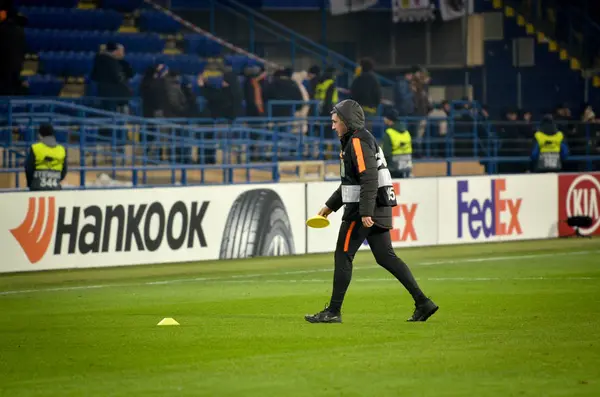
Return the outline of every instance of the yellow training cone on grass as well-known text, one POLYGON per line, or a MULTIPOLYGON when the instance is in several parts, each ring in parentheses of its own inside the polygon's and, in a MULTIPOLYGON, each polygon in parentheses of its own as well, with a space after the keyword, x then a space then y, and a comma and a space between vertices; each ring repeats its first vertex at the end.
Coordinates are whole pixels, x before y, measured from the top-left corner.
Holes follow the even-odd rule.
POLYGON ((171 318, 164 318, 164 319, 160 321, 157 325, 159 326, 170 325, 179 325, 179 324, 175 319, 171 318))

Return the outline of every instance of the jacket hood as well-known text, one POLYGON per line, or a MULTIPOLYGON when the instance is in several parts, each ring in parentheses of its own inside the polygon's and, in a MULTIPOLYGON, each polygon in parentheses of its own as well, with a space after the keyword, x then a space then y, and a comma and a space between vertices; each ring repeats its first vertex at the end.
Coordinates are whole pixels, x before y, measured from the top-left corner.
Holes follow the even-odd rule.
POLYGON ((364 113, 362 108, 356 101, 348 99, 340 102, 333 107, 332 114, 336 113, 344 123, 348 129, 348 132, 352 133, 365 127, 365 118, 364 113))
POLYGON ((539 130, 545 134, 548 135, 553 135, 557 133, 557 128, 554 122, 551 118, 548 118, 544 117, 541 121, 540 123, 539 130))
POLYGON ((53 147, 57 146, 57 142, 55 136, 47 136, 41 138, 41 142, 45 144, 45 145, 49 147, 53 147))

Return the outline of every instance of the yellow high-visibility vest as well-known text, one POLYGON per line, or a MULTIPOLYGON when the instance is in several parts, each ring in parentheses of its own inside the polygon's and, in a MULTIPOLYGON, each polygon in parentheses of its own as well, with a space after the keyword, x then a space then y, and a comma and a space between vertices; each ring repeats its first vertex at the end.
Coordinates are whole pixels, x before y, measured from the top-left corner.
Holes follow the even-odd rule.
POLYGON ((389 137, 392 145, 392 155, 397 155, 412 154, 412 142, 410 133, 407 131, 403 131, 401 132, 391 128, 386 129, 386 133, 389 137))
MULTIPOLYGON (((326 99, 327 92, 331 86, 336 83, 333 79, 329 79, 317 84, 315 91, 315 100, 322 101, 326 99)), ((337 88, 334 88, 332 96, 332 103, 334 104, 338 103, 338 92, 337 88)))
POLYGON ((60 190, 61 186, 60 182, 66 156, 66 149, 61 145, 49 146, 42 142, 38 142, 31 146, 35 162, 35 167, 30 187, 31 190, 60 190))
POLYGON ((539 147, 540 153, 537 163, 537 171, 557 171, 563 168, 560 156, 561 146, 565 136, 560 131, 553 135, 548 135, 538 130, 534 135, 539 147))

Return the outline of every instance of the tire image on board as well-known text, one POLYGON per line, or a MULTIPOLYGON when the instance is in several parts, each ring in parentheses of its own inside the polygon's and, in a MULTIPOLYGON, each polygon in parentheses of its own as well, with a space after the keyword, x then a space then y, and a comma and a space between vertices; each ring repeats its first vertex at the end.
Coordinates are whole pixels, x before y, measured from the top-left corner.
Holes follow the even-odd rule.
POLYGON ((221 243, 219 258, 224 259, 246 258, 250 257, 291 255, 295 254, 294 241, 289 218, 284 204, 280 197, 275 191, 268 189, 254 189, 243 193, 236 198, 229 212, 225 226, 221 243))

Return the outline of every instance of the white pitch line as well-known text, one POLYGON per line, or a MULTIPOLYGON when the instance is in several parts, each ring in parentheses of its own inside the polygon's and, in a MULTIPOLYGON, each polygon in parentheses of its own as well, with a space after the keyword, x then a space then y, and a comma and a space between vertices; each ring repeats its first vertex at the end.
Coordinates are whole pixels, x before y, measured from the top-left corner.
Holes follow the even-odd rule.
MULTIPOLYGON (((472 282, 495 281, 535 281, 540 280, 544 281, 561 280, 568 280, 572 281, 579 280, 596 280, 599 278, 591 277, 522 277, 508 278, 486 277, 476 277, 472 278, 464 277, 449 277, 445 278, 416 278, 417 281, 441 281, 445 282, 452 281, 465 281, 472 282)), ((236 284, 261 284, 265 283, 276 284, 281 284, 326 283, 331 283, 331 279, 279 279, 249 280, 220 280, 219 283, 236 284)), ((362 283, 375 282, 397 282, 397 280, 393 278, 369 278, 367 279, 353 279, 351 283, 358 282, 362 283)))
POLYGON ((583 255, 592 253, 596 253, 600 252, 600 250, 588 250, 586 251, 579 251, 548 254, 534 254, 515 256, 508 256, 486 257, 470 258, 451 260, 447 260, 435 261, 419 263, 420 266, 445 265, 443 264, 475 263, 481 262, 500 261, 504 261, 518 259, 534 259, 549 257, 562 256, 583 255))
MULTIPOLYGON (((332 272, 332 268, 325 269, 313 269, 281 272, 277 273, 259 273, 213 277, 202 277, 181 279, 163 280, 141 283, 104 284, 96 285, 57 287, 33 289, 0 291, 0 296, 44 292, 53 292, 98 289, 108 288, 131 287, 150 285, 166 285, 179 283, 217 281, 234 283, 237 280, 244 282, 253 282, 254 280, 244 280, 247 279, 265 277, 276 277, 301 274, 308 274, 324 272, 332 272)), ((493 257, 486 257, 442 260, 433 262, 424 262, 413 264, 411 266, 428 266, 452 264, 482 262, 490 262, 512 260, 561 256, 580 255, 592 253, 600 253, 600 250, 588 250, 548 254, 537 254, 493 257)), ((545 278, 531 277, 529 278, 501 279, 487 278, 428 278, 424 280, 437 281, 481 281, 504 280, 526 280, 547 279, 545 278)), ((298 280, 255 280, 256 283, 269 282, 295 282, 298 280)), ((376 269, 379 266, 361 266, 353 268, 355 270, 376 269)), ((580 277, 582 278, 563 278, 561 279, 583 280, 594 279, 592 278, 580 277)), ((391 278, 389 279, 368 279, 363 281, 395 280, 391 278)), ((330 282, 330 280, 321 280, 324 282, 330 282)), ((550 280, 554 278, 547 278, 550 280)))

